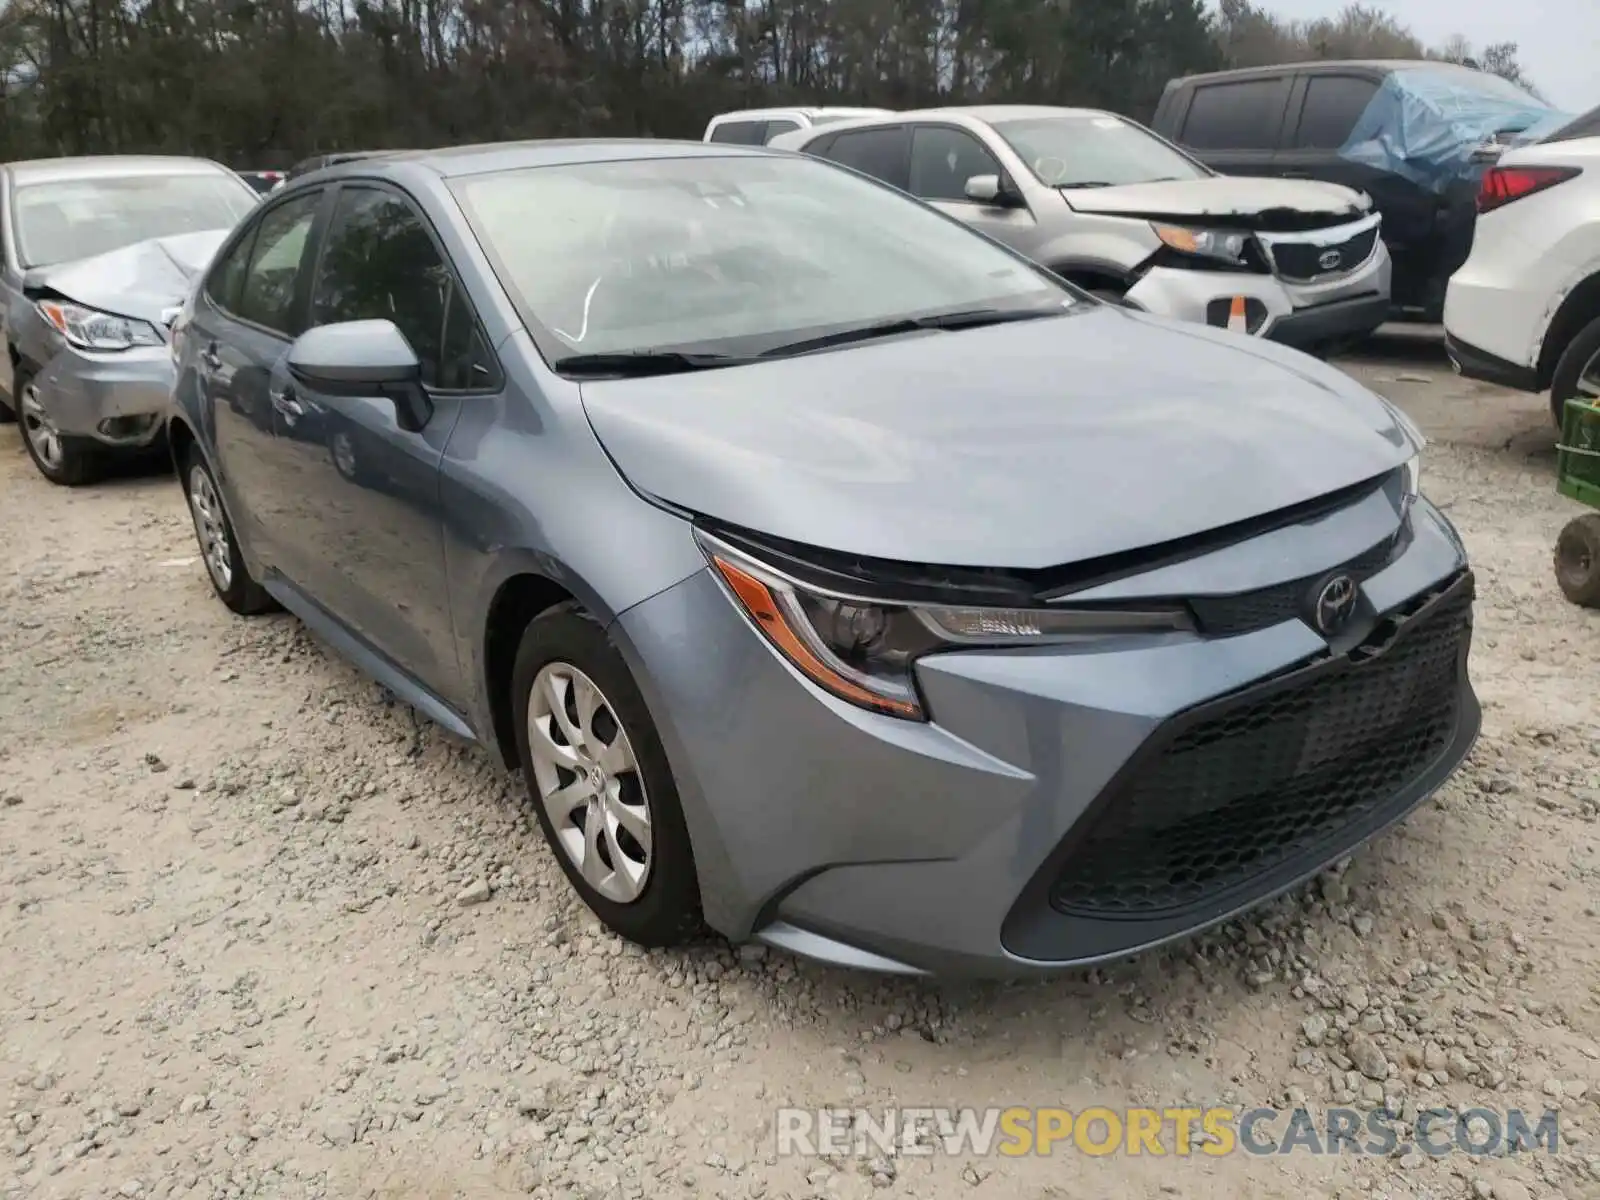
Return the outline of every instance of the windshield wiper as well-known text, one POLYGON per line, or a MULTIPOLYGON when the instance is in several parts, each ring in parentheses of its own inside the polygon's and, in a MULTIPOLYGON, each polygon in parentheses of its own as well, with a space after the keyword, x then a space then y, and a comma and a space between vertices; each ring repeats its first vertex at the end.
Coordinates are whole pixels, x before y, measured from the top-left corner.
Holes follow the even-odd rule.
POLYGON ((1060 315, 1064 309, 1060 306, 1022 309, 981 308, 882 321, 780 345, 761 352, 761 358, 782 357, 925 330, 948 330, 963 329, 1060 315))
POLYGON ((754 361, 747 357, 720 354, 670 350, 645 350, 641 351, 574 354, 555 360, 551 366, 562 374, 593 378, 604 377, 634 378, 720 368, 754 361))

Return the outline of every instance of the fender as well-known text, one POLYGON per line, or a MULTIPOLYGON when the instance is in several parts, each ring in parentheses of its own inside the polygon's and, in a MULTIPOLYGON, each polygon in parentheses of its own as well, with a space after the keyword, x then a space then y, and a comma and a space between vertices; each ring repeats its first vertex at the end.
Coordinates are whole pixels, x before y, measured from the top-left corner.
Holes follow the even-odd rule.
POLYGON ((1594 256, 1565 275, 1561 287, 1551 295, 1541 319, 1535 330, 1528 360, 1536 364, 1540 388, 1548 388, 1558 360, 1566 345, 1584 322, 1583 318, 1591 309, 1600 310, 1600 256, 1594 256))

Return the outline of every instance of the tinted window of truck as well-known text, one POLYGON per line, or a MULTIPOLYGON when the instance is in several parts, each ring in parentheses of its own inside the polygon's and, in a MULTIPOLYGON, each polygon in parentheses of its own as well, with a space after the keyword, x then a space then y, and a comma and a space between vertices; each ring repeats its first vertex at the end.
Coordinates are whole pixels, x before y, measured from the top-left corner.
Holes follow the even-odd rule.
POLYGON ((1182 144, 1199 149, 1234 150, 1271 150, 1276 148, 1282 116, 1283 92, 1281 77, 1202 85, 1193 94, 1180 139, 1182 144))
POLYGON ((748 145, 763 145, 766 121, 731 121, 720 124, 713 130, 710 141, 716 143, 748 145))
POLYGON ((817 151, 821 156, 875 177, 904 191, 909 187, 907 133, 903 126, 842 132, 835 136, 830 146, 824 151, 817 151))
POLYGON ((763 143, 770 143, 773 139, 781 134, 797 130, 801 127, 798 122, 787 119, 779 119, 766 122, 763 134, 763 143))
POLYGON ((1318 75, 1309 77, 1295 142, 1297 149, 1338 149, 1345 145, 1357 122, 1380 86, 1373 80, 1354 76, 1332 75, 1318 75))

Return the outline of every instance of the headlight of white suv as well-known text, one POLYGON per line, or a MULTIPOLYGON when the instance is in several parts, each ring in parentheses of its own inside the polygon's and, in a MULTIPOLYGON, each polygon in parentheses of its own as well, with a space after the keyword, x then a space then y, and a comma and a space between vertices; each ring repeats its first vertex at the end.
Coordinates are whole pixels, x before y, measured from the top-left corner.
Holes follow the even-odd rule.
POLYGON ((165 341, 154 326, 143 321, 107 313, 69 302, 54 300, 42 300, 35 303, 36 310, 73 348, 102 352, 115 352, 139 346, 160 346, 165 341))
POLYGON ((1233 231, 1203 229, 1152 222, 1152 229, 1164 245, 1179 253, 1244 266, 1249 234, 1233 231))

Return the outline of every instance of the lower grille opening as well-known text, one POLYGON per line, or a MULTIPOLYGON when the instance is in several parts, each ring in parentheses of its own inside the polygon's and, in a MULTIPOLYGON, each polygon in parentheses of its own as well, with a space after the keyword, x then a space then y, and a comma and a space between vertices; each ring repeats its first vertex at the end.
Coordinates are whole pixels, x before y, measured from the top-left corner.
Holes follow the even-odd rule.
POLYGON ((1309 669, 1303 682, 1206 706, 1178 728, 1166 745, 1109 797, 1088 832, 1060 868, 1049 895, 1052 907, 1065 914, 1144 918, 1211 899, 1333 841, 1435 765, 1450 746, 1458 725, 1463 651, 1470 637, 1471 588, 1400 624, 1392 645, 1363 660, 1356 653, 1342 663, 1309 669))

